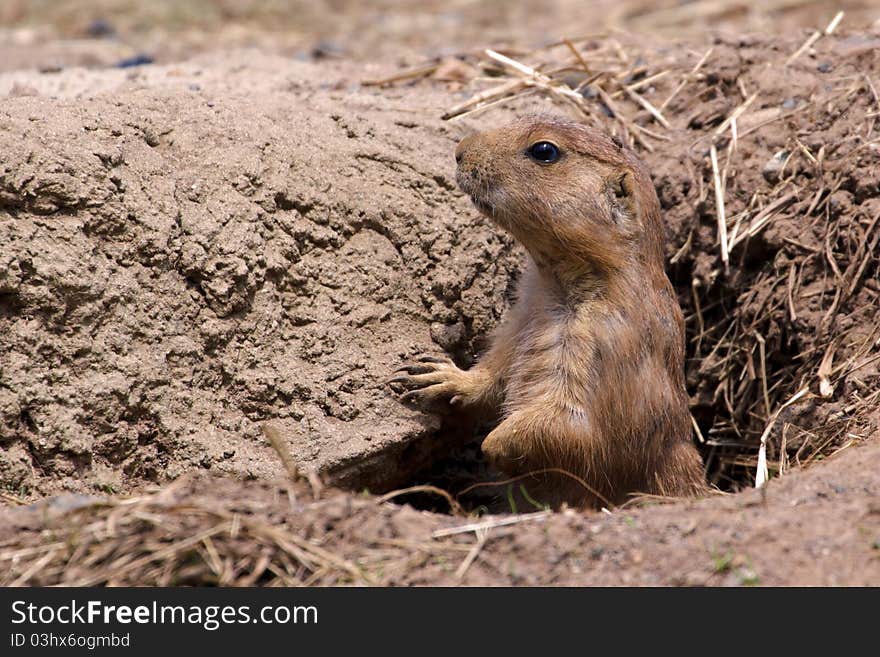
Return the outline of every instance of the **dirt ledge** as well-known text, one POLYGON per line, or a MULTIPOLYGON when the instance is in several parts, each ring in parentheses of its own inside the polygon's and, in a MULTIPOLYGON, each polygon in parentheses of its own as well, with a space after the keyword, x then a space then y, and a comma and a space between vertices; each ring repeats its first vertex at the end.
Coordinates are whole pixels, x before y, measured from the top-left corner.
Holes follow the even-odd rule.
POLYGON ((880 577, 880 443, 874 441, 850 448, 822 465, 770 482, 764 490, 704 500, 617 510, 611 514, 568 511, 532 518, 511 516, 470 519, 425 512, 335 490, 324 491, 316 500, 305 487, 239 481, 208 475, 190 475, 168 487, 128 501, 68 495, 0 513, 0 583, 152 585, 157 584, 209 584, 538 585, 879 585, 880 577), (476 522, 489 524, 514 519, 516 524, 490 528, 480 549, 472 530, 435 538, 435 533, 476 522), (474 550, 475 556, 466 571, 461 565, 474 550))

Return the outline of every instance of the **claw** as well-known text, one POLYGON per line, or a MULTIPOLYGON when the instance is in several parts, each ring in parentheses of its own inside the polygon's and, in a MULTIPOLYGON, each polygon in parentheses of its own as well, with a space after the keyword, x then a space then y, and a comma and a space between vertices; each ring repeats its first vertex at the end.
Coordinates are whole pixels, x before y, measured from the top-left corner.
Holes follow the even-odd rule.
POLYGON ((417 381, 415 377, 407 375, 402 375, 393 378, 387 381, 388 385, 396 386, 405 390, 417 389, 425 386, 425 383, 417 381))
POLYGON ((448 357, 420 356, 417 360, 422 363, 447 364, 452 364, 452 362, 448 357))
POLYGON ((439 404, 442 408, 444 401, 450 393, 448 385, 444 383, 436 383, 425 387, 415 388, 407 392, 400 396, 400 401, 404 403, 415 403, 420 406, 430 407, 434 407, 439 404))
POLYGON ((404 374, 393 378, 388 383, 399 383, 410 388, 423 388, 438 384, 442 384, 446 382, 446 374, 436 371, 432 371, 424 374, 408 375, 404 374))
POLYGON ((408 363, 394 371, 396 372, 405 372, 409 374, 423 374, 433 372, 435 368, 426 364, 408 363))

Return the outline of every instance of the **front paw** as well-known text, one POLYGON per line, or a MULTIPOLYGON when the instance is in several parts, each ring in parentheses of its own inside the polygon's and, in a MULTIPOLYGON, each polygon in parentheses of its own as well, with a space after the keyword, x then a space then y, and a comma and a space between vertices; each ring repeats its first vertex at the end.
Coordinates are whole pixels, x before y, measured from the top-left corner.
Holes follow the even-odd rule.
POLYGON ((468 401, 473 387, 471 373, 459 369, 450 359, 425 356, 412 363, 408 363, 398 369, 388 382, 396 392, 400 393, 400 401, 429 410, 440 410, 444 408, 460 406, 468 401))

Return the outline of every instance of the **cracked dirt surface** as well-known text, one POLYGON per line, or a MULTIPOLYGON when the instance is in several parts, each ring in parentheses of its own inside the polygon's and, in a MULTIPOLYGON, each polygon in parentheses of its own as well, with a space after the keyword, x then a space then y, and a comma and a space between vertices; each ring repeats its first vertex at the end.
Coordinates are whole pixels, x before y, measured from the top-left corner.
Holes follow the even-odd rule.
POLYGON ((438 426, 436 418, 402 408, 382 383, 402 359, 439 348, 461 355, 498 320, 517 261, 510 240, 490 228, 454 190, 452 150, 466 127, 446 125, 419 108, 442 104, 442 95, 423 91, 394 94, 348 90, 322 67, 250 55, 247 64, 232 67, 216 59, 149 71, 133 80, 114 71, 89 76, 101 93, 92 97, 77 75, 49 77, 44 94, 63 94, 62 98, 22 97, 10 99, 0 112, 0 229, 2 240, 0 409, 4 446, 0 469, 6 487, 35 493, 96 488, 124 491, 141 482, 169 480, 192 468, 209 468, 253 479, 280 472, 280 463, 263 438, 257 424, 272 418, 303 469, 316 468, 338 483, 381 490, 402 483, 433 451, 426 438, 438 426))

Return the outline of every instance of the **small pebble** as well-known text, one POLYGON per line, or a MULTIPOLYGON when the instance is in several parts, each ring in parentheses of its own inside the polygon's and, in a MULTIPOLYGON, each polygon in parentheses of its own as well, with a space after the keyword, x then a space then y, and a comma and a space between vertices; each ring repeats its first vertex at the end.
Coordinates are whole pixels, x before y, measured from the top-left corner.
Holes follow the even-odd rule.
POLYGON ((152 64, 154 61, 152 57, 144 54, 140 54, 132 57, 126 58, 120 61, 116 65, 117 68, 128 68, 152 64))
POLYGON ((583 97, 589 99, 595 98, 598 94, 595 89, 591 86, 586 86, 580 92, 583 97))
POLYGON ((346 53, 345 49, 337 43, 326 39, 322 39, 313 47, 310 53, 313 59, 342 58, 346 53))
POLYGON ((773 183, 777 182, 784 164, 790 155, 789 151, 782 150, 777 152, 774 156, 767 161, 762 169, 762 175, 768 182, 773 183))

